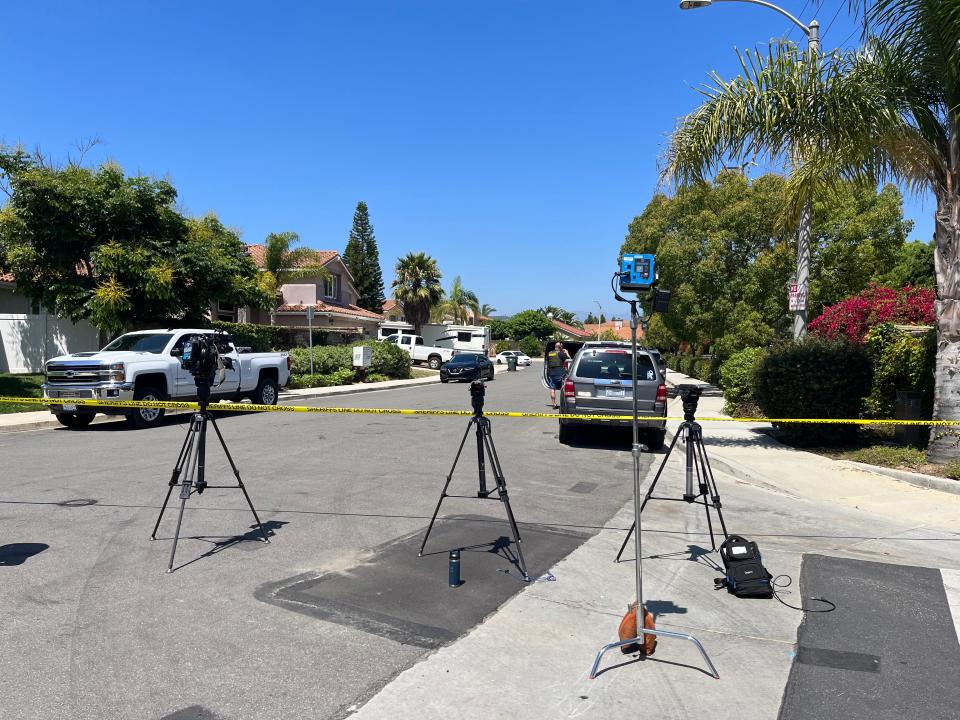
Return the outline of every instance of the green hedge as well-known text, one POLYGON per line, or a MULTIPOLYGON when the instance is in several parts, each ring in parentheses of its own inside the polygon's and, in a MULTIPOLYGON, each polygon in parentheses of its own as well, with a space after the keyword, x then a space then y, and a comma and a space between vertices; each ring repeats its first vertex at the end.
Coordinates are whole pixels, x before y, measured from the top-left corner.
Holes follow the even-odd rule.
MULTIPOLYGON (((410 378, 410 357, 406 351, 391 343, 365 341, 347 346, 325 346, 313 348, 314 370, 315 375, 326 375, 343 370, 353 372, 352 359, 352 348, 358 345, 366 345, 372 348, 371 365, 367 372, 382 375, 396 379, 410 378)), ((310 350, 306 348, 298 348, 290 351, 293 364, 292 373, 300 375, 310 374, 310 350)))
MULTIPOLYGON (((754 394, 762 411, 769 418, 860 418, 863 402, 871 390, 872 371, 870 359, 864 347, 845 341, 831 341, 809 336, 802 341, 787 343, 772 349, 759 368, 754 394)), ((784 424, 783 429, 797 444, 828 445, 848 442, 857 432, 857 425, 784 424)))
POLYGON ((873 327, 866 335, 864 343, 873 363, 873 383, 871 392, 865 403, 868 411, 875 418, 893 418, 897 390, 911 390, 923 393, 923 407, 926 417, 932 417, 932 409, 936 352, 936 333, 932 330, 921 336, 915 336, 898 329, 893 324, 885 323, 873 327))
POLYGON ((542 347, 543 343, 531 334, 522 338, 519 342, 519 349, 527 355, 531 357, 540 357, 542 354, 542 347))
POLYGON ((721 364, 719 371, 720 386, 724 389, 725 405, 724 412, 731 415, 736 416, 748 414, 756 403, 754 392, 757 382, 758 373, 762 363, 768 352, 765 348, 747 348, 733 354, 721 364))
POLYGON ((293 389, 297 389, 347 385, 353 383, 355 376, 355 371, 352 369, 342 369, 329 373, 301 374, 291 375, 290 386, 293 389))
MULTIPOLYGON (((267 352, 308 346, 307 330, 303 328, 254 324, 250 323, 235 323, 220 321, 214 321, 210 325, 216 329, 223 330, 233 337, 236 345, 251 347, 253 352, 267 352)), ((325 345, 329 335, 328 331, 315 329, 312 333, 314 346, 325 345)))
POLYGON ((672 354, 663 356, 669 368, 675 371, 706 382, 715 383, 719 382, 719 360, 712 356, 698 356, 683 354, 672 354))

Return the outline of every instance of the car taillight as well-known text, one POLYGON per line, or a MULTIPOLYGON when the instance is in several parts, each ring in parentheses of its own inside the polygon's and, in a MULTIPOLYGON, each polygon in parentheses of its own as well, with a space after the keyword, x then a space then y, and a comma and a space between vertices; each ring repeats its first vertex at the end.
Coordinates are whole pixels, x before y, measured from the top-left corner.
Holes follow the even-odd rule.
POLYGON ((667 386, 664 384, 660 384, 657 389, 656 398, 656 404, 665 404, 667 400, 667 386))
POLYGON ((563 392, 565 399, 569 402, 575 402, 575 388, 573 380, 566 380, 564 384, 563 392))

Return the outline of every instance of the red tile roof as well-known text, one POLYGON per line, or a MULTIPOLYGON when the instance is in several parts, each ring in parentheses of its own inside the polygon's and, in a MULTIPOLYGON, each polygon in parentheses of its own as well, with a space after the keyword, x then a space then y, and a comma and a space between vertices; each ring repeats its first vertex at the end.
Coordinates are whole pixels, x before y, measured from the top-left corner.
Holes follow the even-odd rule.
MULTIPOLYGON (((588 332, 590 336, 595 338, 598 333, 602 334, 608 330, 617 333, 620 339, 627 341, 631 340, 631 333, 628 321, 609 321, 601 324, 585 324, 584 329, 588 332), (620 322, 620 328, 616 328, 616 322, 620 322)), ((643 337, 643 333, 642 329, 638 327, 638 337, 643 337)))
MULTIPOLYGON (((266 246, 259 244, 251 244, 247 246, 247 252, 252 258, 258 268, 264 269, 266 265, 266 246)), ((319 260, 321 265, 325 265, 340 255, 337 251, 329 250, 317 250, 319 260)), ((308 261, 301 261, 299 265, 306 265, 308 261)))
POLYGON ((395 299, 388 299, 384 302, 382 310, 384 314, 385 314, 395 309, 403 309, 395 299))
MULTIPOLYGON (((316 312, 323 313, 329 313, 348 316, 361 317, 383 321, 383 316, 373 312, 353 305, 343 306, 332 305, 319 301, 314 305, 316 312)), ((305 312, 307 306, 303 305, 281 305, 275 310, 278 312, 305 312)))
POLYGON ((553 319, 552 322, 557 328, 566 333, 575 337, 581 337, 579 338, 589 339, 590 334, 584 330, 553 319))
POLYGON ((0 272, 0 282, 7 283, 11 283, 15 282, 15 278, 13 274, 9 273, 0 272))

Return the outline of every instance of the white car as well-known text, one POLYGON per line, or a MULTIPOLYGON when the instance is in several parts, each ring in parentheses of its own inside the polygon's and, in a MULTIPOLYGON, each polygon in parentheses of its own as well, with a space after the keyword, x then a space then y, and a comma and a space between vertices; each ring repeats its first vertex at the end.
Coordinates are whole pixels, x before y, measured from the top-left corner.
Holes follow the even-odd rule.
POLYGON ((504 351, 496 355, 496 364, 506 364, 508 357, 512 356, 516 357, 518 365, 530 366, 532 363, 532 359, 521 351, 511 351, 504 351))

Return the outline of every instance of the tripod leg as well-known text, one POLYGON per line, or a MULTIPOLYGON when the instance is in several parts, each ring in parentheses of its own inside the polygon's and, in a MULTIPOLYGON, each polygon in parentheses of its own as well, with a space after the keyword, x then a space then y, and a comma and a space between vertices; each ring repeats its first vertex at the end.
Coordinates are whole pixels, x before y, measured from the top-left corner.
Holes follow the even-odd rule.
POLYGON ((433 527, 443 501, 447 495, 447 490, 451 482, 453 475, 471 428, 476 419, 471 419, 465 431, 454 460, 445 482, 444 486, 422 542, 421 547, 418 553, 418 557, 422 557, 425 546, 433 527))
MULTIPOLYGON (((672 453, 677 442, 685 426, 681 425, 675 435, 648 490, 640 507, 641 514, 650 499, 660 478, 667 461, 672 453)), ((617 554, 615 561, 619 563, 622 555, 635 529, 635 523, 633 523, 630 528, 617 554)))
POLYGON ((238 483, 238 486, 242 491, 255 520, 260 531, 264 542, 269 543, 268 536, 253 505, 248 493, 242 480, 238 469, 228 449, 224 439, 212 414, 209 414, 208 418, 213 427, 238 483))
POLYGON ((484 421, 489 422, 486 418, 481 417, 476 424, 476 438, 479 482, 478 497, 483 498, 489 497, 490 492, 487 488, 486 481, 486 468, 484 448, 485 429, 483 425, 484 421))
POLYGON ((483 437, 497 484, 499 497, 505 508, 517 553, 518 563, 525 580, 531 581, 522 551, 520 533, 510 503, 505 481, 490 431, 489 419, 483 419, 486 420, 483 437))
POLYGON ((199 424, 199 443, 197 457, 197 469, 196 492, 200 495, 206 488, 207 484, 205 478, 205 461, 206 439, 207 425, 208 417, 203 410, 196 416, 199 424))
POLYGON ((195 436, 194 431, 193 418, 191 418, 191 422, 170 478, 168 485, 168 491, 162 506, 152 533, 149 539, 154 540, 164 513, 168 504, 174 486, 176 486, 183 469, 185 461, 191 452, 195 436))
MULTIPOLYGON (((180 496, 181 502, 167 572, 172 574, 174 560, 179 538, 186 501, 190 496, 196 469, 198 443, 194 441, 187 459, 188 466, 186 478, 181 484, 181 489, 180 496)), ((199 428, 195 428, 194 432, 199 434, 199 428)))
POLYGON ((724 539, 728 538, 728 534, 722 512, 722 505, 717 484, 702 440, 702 434, 698 434, 699 448, 707 482, 708 487, 712 494, 710 498, 717 513, 724 539))

